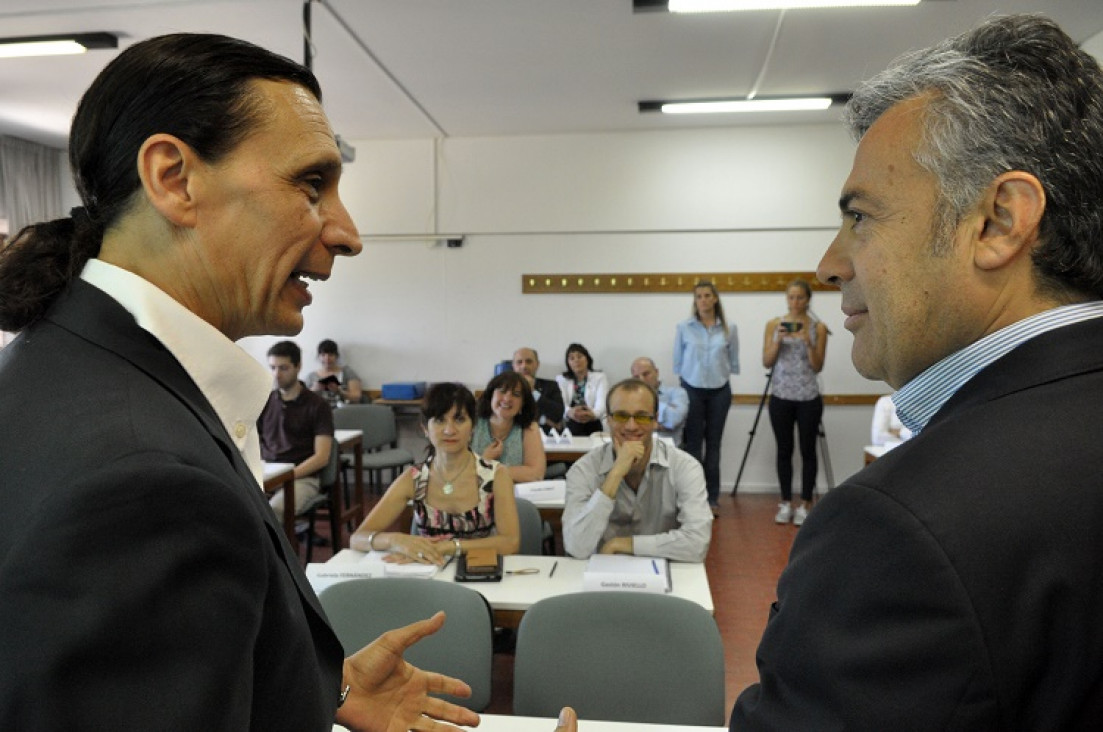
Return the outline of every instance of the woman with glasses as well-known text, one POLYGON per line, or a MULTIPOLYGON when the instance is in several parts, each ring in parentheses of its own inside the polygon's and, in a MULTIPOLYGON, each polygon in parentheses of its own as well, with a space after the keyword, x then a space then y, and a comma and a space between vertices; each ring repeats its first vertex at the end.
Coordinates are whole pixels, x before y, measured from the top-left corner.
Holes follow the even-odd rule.
POLYGON ((720 488, 720 463, 722 438, 731 402, 730 375, 739 373, 737 328, 727 323, 716 287, 711 282, 701 281, 694 287, 694 304, 691 316, 677 325, 672 365, 689 397, 689 408, 684 430, 685 450, 702 463, 706 478, 709 503, 714 516, 718 514, 718 500, 720 488))
POLYGON ((615 553, 667 558, 680 561, 702 562, 707 552, 711 534, 712 515, 708 507, 703 470, 697 460, 663 440, 653 440, 659 396, 648 384, 637 379, 628 379, 615 385, 608 394, 606 421, 613 440, 583 455, 567 473, 564 513, 562 521, 564 545, 570 555, 584 559, 595 553, 615 553))
POLYGON ((768 410, 777 445, 776 465, 782 499, 775 517, 775 523, 802 525, 812 504, 818 467, 816 451, 816 440, 823 411, 817 376, 824 364, 828 335, 826 326, 809 315, 811 287, 804 279, 795 279, 786 288, 788 314, 769 320, 766 326, 763 350, 763 365, 772 372, 768 410), (798 432, 802 467, 801 505, 792 508, 794 426, 798 432))

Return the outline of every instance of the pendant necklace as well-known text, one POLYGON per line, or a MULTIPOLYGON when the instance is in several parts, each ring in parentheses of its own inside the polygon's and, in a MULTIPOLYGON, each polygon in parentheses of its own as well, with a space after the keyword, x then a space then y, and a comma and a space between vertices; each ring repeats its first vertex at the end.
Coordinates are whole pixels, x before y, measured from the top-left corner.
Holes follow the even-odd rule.
POLYGON ((455 489, 453 483, 464 471, 467 467, 468 461, 465 459, 464 463, 456 473, 449 479, 445 478, 442 467, 441 472, 441 479, 444 480, 444 485, 442 489, 442 493, 447 496, 452 495, 455 489))

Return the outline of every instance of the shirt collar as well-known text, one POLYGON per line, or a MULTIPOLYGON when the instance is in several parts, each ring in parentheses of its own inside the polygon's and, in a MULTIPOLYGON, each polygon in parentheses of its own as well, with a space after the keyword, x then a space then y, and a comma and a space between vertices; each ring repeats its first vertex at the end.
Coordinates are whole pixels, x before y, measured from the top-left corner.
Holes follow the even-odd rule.
POLYGON ((948 400, 967 382, 981 370, 1023 343, 1043 333, 1071 324, 1103 316, 1103 301, 1092 301, 1050 309, 1016 322, 984 337, 929 367, 905 385, 892 396, 900 421, 915 434, 919 433, 948 400))
POLYGON ((89 259, 81 274, 81 278, 109 295, 134 316, 138 324, 159 340, 179 362, 207 399, 259 482, 264 481, 256 423, 272 388, 272 379, 264 367, 219 331, 148 281, 131 272, 97 259, 89 259))

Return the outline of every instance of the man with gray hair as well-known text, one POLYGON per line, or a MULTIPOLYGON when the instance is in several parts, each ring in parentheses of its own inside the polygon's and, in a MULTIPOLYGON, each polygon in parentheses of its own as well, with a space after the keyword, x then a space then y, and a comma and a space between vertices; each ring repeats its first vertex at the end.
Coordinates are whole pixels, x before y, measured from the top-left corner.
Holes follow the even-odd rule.
POLYGON ((656 434, 662 437, 670 437, 676 446, 681 447, 684 425, 689 410, 689 398, 685 389, 678 385, 668 386, 661 383, 659 371, 652 358, 641 356, 633 361, 630 368, 631 377, 645 382, 655 390, 659 399, 656 434))
POLYGON ((743 691, 734 708, 730 729, 1098 729, 1103 715, 1103 575, 1099 538, 1103 533, 1103 442, 1097 432, 1103 384, 1103 71, 1054 24, 1036 15, 993 19, 970 32, 904 58, 857 90, 848 106, 848 121, 860 144, 839 202, 844 221, 816 271, 820 280, 840 288, 857 371, 895 387, 899 416, 915 436, 842 484, 816 505, 795 540, 757 656, 761 682, 743 691))
MULTIPOLYGON (((857 90, 848 106, 849 121, 860 142, 840 200, 844 223, 818 267, 819 280, 839 286, 855 365, 862 374, 900 389, 893 399, 913 437, 830 492, 813 509, 796 538, 756 657, 762 681, 741 693, 732 714, 730 730, 1098 730, 1103 719, 1103 489, 1103 443, 1097 429, 1103 386, 1103 70, 1054 24, 1036 15, 992 19, 971 32, 908 56, 857 90)), ((577 715, 565 708, 556 731, 577 732, 577 715)))

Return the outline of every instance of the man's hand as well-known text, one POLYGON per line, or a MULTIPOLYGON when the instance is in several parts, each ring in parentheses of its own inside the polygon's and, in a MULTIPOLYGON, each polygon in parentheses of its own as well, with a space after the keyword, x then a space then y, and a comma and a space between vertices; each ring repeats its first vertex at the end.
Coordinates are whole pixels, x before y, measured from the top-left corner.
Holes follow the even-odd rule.
POLYGON ((577 716, 573 709, 569 707, 564 707, 561 711, 558 719, 558 723, 555 732, 578 732, 578 723, 577 716))
POLYGON ((643 442, 636 440, 622 442, 616 446, 616 459, 611 471, 617 473, 622 477, 628 474, 631 470, 643 457, 645 452, 645 448, 643 442))
POLYGON ((634 546, 633 537, 628 536, 626 537, 616 537, 611 539, 603 544, 599 553, 604 554, 623 554, 634 555, 634 546))
POLYGON ((403 657, 404 651, 421 639, 439 631, 445 620, 444 612, 438 612, 431 618, 385 633, 373 642, 345 660, 343 683, 351 687, 350 693, 337 713, 337 723, 357 732, 405 732, 409 730, 459 730, 451 724, 442 724, 436 720, 469 726, 478 726, 479 718, 476 713, 446 701, 428 696, 429 693, 442 693, 458 697, 469 697, 472 689, 464 682, 436 673, 423 671, 407 663, 403 657))

